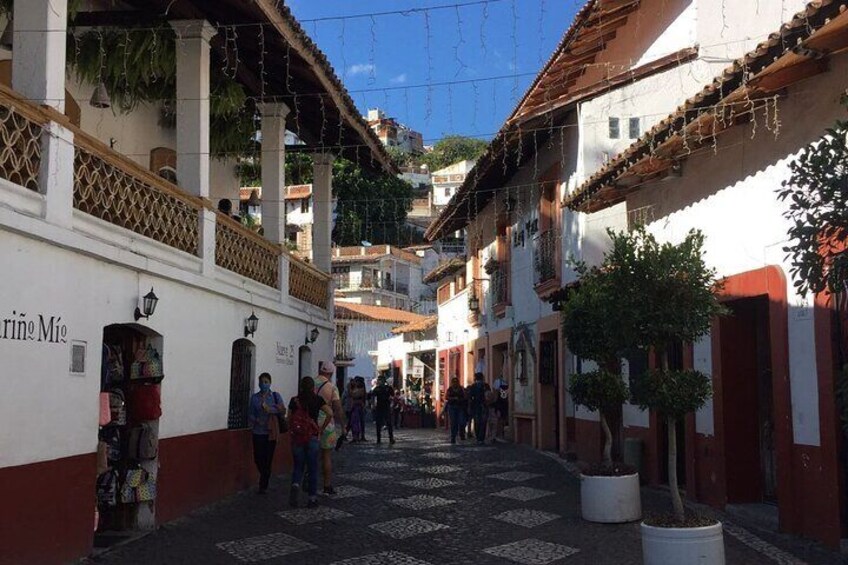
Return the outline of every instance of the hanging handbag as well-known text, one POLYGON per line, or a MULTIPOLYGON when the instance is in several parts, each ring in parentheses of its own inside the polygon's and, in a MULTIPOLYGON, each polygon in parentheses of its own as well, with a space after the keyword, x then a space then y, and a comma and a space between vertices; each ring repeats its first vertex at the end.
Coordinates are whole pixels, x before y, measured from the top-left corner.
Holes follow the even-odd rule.
POLYGON ((148 344, 145 354, 145 366, 144 364, 145 377, 157 378, 163 376, 163 371, 161 358, 159 352, 150 344, 148 344))
POLYGON ((146 502, 155 500, 157 491, 157 479, 152 473, 146 473, 145 481, 144 479, 136 489, 136 495, 135 497, 137 502, 146 502))
MULTIPOLYGON (((288 421, 283 412, 279 412, 275 415, 278 423, 278 430, 280 434, 287 433, 288 431, 288 421)), ((274 398, 277 406, 284 406, 282 399, 278 393, 274 391, 274 398)))

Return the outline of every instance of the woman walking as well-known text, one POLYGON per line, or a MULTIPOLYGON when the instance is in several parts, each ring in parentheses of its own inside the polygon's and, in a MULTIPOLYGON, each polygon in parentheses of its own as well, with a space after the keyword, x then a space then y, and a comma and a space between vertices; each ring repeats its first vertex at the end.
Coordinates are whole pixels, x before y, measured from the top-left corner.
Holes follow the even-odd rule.
POLYGON ((467 410, 467 406, 465 391, 459 383, 458 377, 452 377, 450 386, 447 391, 447 404, 450 426, 451 443, 455 444, 458 433, 465 428, 465 414, 467 410))
POLYGON ((249 406, 248 417, 248 424, 252 431, 254 461, 260 476, 258 494, 264 494, 267 490, 269 483, 274 453, 278 437, 281 432, 278 419, 285 415, 285 407, 279 394, 271 390, 271 375, 266 372, 259 376, 259 391, 252 395, 249 406))
POLYGON ((325 400, 315 393, 315 380, 311 377, 303 377, 300 382, 298 395, 293 397, 289 405, 289 426, 294 464, 289 502, 290 506, 297 507, 300 488, 305 466, 308 478, 308 507, 312 508, 317 506, 317 495, 319 438, 332 420, 333 412, 325 400), (318 423, 320 411, 325 413, 321 428, 318 423))

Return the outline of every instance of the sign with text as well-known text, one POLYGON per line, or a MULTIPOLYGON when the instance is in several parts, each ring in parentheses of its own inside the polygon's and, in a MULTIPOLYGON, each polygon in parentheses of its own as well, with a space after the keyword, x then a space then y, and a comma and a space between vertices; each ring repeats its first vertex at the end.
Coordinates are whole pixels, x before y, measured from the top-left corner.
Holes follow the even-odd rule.
POLYGON ((11 316, 0 321, 0 340, 25 341, 54 344, 67 343, 68 326, 62 322, 61 316, 55 316, 44 314, 31 315, 13 310, 11 316))
POLYGON ((293 366, 295 361, 296 349, 294 345, 287 345, 276 342, 276 360, 278 364, 293 366))

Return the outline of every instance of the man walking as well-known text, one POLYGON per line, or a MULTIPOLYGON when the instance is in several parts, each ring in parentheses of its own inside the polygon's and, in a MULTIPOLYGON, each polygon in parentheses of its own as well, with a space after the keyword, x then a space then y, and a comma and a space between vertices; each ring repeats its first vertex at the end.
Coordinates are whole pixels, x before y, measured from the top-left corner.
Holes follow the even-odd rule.
POLYGON ((469 388, 469 409, 474 422, 474 429, 477 442, 480 444, 484 443, 486 431, 486 416, 485 403, 486 385, 483 373, 476 373, 474 382, 469 388))
MULTIPOLYGON (((322 459, 323 481, 324 487, 323 492, 327 495, 334 495, 335 491, 332 485, 332 456, 337 442, 336 429, 343 430, 345 426, 343 409, 338 389, 331 379, 336 369, 332 362, 325 361, 320 364, 318 376, 315 380, 315 393, 320 396, 331 409, 334 421, 323 428, 323 420, 318 421, 323 430, 320 439, 320 446, 322 459)), ((322 412, 318 418, 329 418, 322 412)))
POLYGON ((381 437, 382 429, 385 425, 388 430, 390 444, 394 444, 391 405, 394 394, 393 388, 387 384, 385 376, 381 376, 378 380, 378 385, 370 392, 370 397, 375 400, 374 412, 377 438, 377 444, 381 443, 381 437))

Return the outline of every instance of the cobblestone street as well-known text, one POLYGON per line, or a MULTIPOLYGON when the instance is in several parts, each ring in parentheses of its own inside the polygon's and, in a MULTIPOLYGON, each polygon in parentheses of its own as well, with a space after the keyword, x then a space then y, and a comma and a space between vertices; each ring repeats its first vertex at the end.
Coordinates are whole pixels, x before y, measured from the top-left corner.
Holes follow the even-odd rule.
MULTIPOLYGON (((504 445, 479 447, 471 442, 452 447, 439 432, 401 431, 396 445, 346 445, 337 456, 337 496, 322 497, 319 509, 290 509, 287 505, 288 484, 285 476, 275 481, 267 497, 245 492, 169 525, 137 541, 96 558, 96 562, 122 564, 255 562, 330 565, 437 565, 483 563, 490 564, 641 564, 641 550, 638 524, 610 526, 586 523, 579 516, 579 482, 555 459, 526 448, 504 445)), ((803 560, 753 535, 736 524, 725 535, 728 563, 749 564, 838 562, 835 557, 815 548, 801 547, 803 560)), ((661 509, 666 501, 654 490, 643 495, 646 510, 661 509)))

